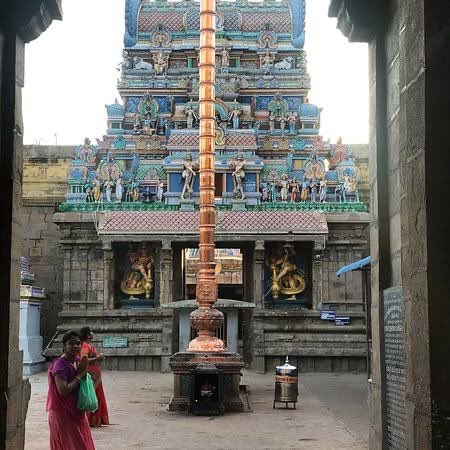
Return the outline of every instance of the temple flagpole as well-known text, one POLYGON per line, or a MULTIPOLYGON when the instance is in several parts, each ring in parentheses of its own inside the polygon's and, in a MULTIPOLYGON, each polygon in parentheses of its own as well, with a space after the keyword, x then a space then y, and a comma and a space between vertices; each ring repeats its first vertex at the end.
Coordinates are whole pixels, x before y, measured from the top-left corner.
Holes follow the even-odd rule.
POLYGON ((214 332, 223 322, 223 313, 213 308, 218 296, 217 283, 215 273, 215 137, 216 122, 215 117, 215 43, 216 0, 200 0, 200 30, 199 61, 199 99, 198 103, 200 123, 199 150, 200 178, 200 210, 199 233, 199 255, 198 276, 196 288, 196 295, 199 308, 190 315, 191 324, 198 332, 198 337, 191 341, 189 345, 189 351, 224 351, 223 341, 214 336, 214 332))

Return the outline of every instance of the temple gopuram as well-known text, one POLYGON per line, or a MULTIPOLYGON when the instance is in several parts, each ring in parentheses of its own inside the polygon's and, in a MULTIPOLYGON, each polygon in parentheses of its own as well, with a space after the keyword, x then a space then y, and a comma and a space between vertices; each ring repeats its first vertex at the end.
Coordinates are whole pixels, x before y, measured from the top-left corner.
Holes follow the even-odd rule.
MULTIPOLYGON (((356 272, 337 279, 336 269, 368 255, 368 214, 359 189, 361 170, 349 145, 325 141, 320 134, 321 107, 310 103, 308 96, 311 84, 304 47, 305 0, 254 1, 219 1, 216 28, 216 149, 215 172, 216 234, 216 271, 220 296, 216 306, 225 314, 225 325, 217 331, 230 350, 241 353, 248 367, 260 371, 271 370, 287 356, 302 371, 365 371, 367 349, 362 277, 356 272), (324 309, 344 318, 343 322, 324 320, 324 309)), ((199 136, 198 85, 199 9, 196 1, 126 0, 125 36, 118 88, 121 100, 107 105, 107 133, 94 143, 87 139, 76 148, 68 169, 67 192, 52 220, 59 226, 59 239, 62 256, 62 310, 59 315, 59 331, 90 325, 95 334, 96 345, 107 357, 107 368, 123 370, 167 370, 170 355, 185 349, 193 335, 187 316, 195 309, 196 266, 198 259, 199 190, 198 159, 199 136)), ((49 356, 59 354, 61 334, 45 352, 49 356)))

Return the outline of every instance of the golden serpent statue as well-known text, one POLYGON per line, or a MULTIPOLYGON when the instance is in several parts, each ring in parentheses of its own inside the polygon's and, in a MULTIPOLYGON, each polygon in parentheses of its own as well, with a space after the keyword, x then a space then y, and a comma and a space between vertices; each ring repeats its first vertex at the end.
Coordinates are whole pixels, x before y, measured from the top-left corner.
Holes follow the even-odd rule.
POLYGON ((268 264, 271 276, 271 287, 272 295, 275 300, 282 294, 288 297, 286 300, 296 300, 296 294, 299 294, 305 290, 306 286, 305 279, 301 270, 290 260, 295 254, 295 248, 290 244, 285 244, 279 249, 269 258, 268 264))

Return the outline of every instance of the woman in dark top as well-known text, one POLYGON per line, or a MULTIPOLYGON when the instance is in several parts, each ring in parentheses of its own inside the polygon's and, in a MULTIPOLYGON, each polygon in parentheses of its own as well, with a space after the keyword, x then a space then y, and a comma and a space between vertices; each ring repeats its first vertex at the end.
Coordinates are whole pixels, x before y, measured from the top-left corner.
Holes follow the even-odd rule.
POLYGON ((50 450, 95 450, 90 429, 85 412, 78 409, 77 402, 80 381, 87 373, 88 362, 87 357, 83 357, 77 364, 77 358, 81 350, 81 335, 75 331, 70 331, 63 336, 63 355, 52 362, 48 371, 48 379, 49 387, 47 401, 47 408, 50 433, 50 450))

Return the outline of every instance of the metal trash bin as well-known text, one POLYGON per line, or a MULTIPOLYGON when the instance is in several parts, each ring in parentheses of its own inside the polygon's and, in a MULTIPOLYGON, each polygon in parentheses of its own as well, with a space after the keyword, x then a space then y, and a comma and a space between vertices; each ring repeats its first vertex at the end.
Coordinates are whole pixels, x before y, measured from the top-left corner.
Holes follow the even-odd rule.
POLYGON ((292 403, 295 410, 298 396, 298 372, 297 368, 289 363, 288 357, 287 356, 284 364, 276 367, 275 384, 275 393, 273 407, 274 409, 277 402, 285 403, 287 409, 290 402, 292 403))

